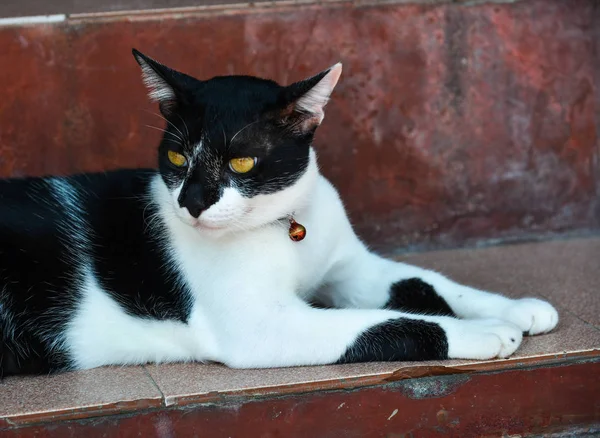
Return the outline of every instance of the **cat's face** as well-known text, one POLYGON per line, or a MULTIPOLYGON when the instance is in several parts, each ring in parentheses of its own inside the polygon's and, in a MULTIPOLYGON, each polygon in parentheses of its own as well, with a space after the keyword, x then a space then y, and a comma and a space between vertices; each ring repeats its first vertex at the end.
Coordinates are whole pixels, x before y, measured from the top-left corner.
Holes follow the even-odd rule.
POLYGON ((171 195, 172 207, 179 218, 202 233, 217 234, 252 228, 287 217, 308 198, 318 173, 311 143, 316 129, 323 119, 323 109, 341 73, 341 64, 337 65, 309 79, 284 87, 272 81, 246 76, 217 77, 206 81, 201 81, 168 68, 134 50, 134 56, 142 68, 143 79, 149 89, 151 98, 158 102, 166 123, 164 135, 159 148, 159 170, 171 195))

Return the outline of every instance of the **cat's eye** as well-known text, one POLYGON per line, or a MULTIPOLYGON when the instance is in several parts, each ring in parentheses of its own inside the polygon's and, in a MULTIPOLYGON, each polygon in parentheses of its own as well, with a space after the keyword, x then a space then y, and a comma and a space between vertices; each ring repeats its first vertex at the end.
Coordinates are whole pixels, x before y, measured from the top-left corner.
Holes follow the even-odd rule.
POLYGON ((181 154, 177 152, 170 150, 169 150, 167 154, 169 160, 174 166, 181 167, 185 166, 187 164, 187 160, 184 155, 181 154))
POLYGON ((246 173, 253 169, 256 164, 257 159, 252 157, 244 157, 240 158, 234 158, 229 161, 229 166, 232 171, 236 173, 241 174, 246 173))

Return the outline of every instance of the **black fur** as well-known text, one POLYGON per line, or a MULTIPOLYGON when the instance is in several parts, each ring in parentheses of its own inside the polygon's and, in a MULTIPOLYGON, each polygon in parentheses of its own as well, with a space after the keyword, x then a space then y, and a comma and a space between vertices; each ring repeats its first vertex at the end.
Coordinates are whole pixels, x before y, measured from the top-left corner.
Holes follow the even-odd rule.
POLYGON ((390 292, 390 298, 385 307, 391 309, 412 312, 422 314, 456 316, 448 304, 435 290, 431 285, 418 278, 411 278, 394 283, 391 287, 390 292))
POLYGON ((118 171, 106 174, 88 175, 80 179, 95 188, 94 195, 86 205, 90 225, 94 232, 91 237, 92 253, 96 276, 101 279, 101 287, 112 295, 130 314, 162 320, 169 319, 187 322, 191 304, 191 295, 174 269, 171 269, 170 259, 166 251, 168 243, 164 241, 166 234, 164 226, 156 216, 157 206, 150 202, 148 194, 150 179, 157 173, 150 171, 118 171))
POLYGON ((311 115, 294 111, 294 102, 319 82, 327 72, 323 72, 307 80, 284 87, 272 81, 248 76, 232 76, 216 77, 207 81, 200 81, 171 69, 134 50, 134 55, 142 67, 150 67, 158 80, 164 81, 165 87, 174 90, 174 98, 161 103, 163 115, 168 121, 167 131, 159 148, 159 167, 165 181, 172 189, 184 183, 179 199, 180 206, 186 207, 194 217, 218 201, 226 187, 234 185, 247 197, 276 192, 292 184, 302 175, 308 164, 310 146, 317 124, 310 123, 311 115), (229 159, 242 157, 257 157, 257 166, 246 174, 237 174, 228 168, 229 159), (167 154, 171 149, 188 157, 188 166, 176 167, 169 162, 167 154), (200 152, 195 152, 198 144, 200 152))
POLYGON ((53 367, 61 367, 66 365, 61 354, 51 355, 48 346, 40 340, 44 337, 52 335, 53 330, 62 327, 65 321, 60 316, 72 312, 76 298, 70 295, 79 280, 71 274, 70 259, 65 243, 66 236, 59 231, 59 225, 63 219, 61 202, 53 195, 50 184, 38 179, 25 179, 21 180, 0 181, 0 299, 0 349, 2 354, 0 372, 4 375, 18 371, 44 372, 53 367))
POLYGON ((382 361, 408 361, 441 360, 448 358, 448 343, 444 330, 437 324, 429 322, 404 318, 399 318, 382 323, 368 329, 352 344, 337 363, 369 362, 382 361))
POLYGON ((55 369, 66 368, 67 361, 63 354, 59 353, 54 354, 52 359, 48 349, 35 337, 25 332, 21 332, 16 340, 8 336, 0 329, 0 381, 3 377, 18 374, 38 374, 47 373, 55 369))
POLYGON ((9 180, 0 181, 0 334, 0 374, 33 372, 37 373, 69 368, 69 360, 60 345, 50 348, 57 335, 61 332, 76 306, 85 274, 84 269, 91 269, 103 288, 131 315, 161 319, 173 319, 185 322, 189 316, 191 299, 187 289, 175 272, 170 270, 170 262, 159 232, 163 226, 155 215, 156 207, 149 201, 149 184, 156 171, 137 170, 81 175, 65 178, 9 180), (56 187, 68 187, 74 197, 62 197, 56 187), (73 207, 81 214, 71 217, 73 207), (77 199, 77 205, 70 205, 69 200, 77 199))

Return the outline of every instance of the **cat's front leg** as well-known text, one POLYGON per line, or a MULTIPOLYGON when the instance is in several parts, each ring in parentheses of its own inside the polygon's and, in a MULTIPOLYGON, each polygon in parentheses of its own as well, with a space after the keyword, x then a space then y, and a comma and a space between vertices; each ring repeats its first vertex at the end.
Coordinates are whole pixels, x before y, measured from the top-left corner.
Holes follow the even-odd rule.
POLYGON ((358 248, 342 263, 338 263, 336 271, 331 273, 331 281, 326 290, 331 304, 337 307, 354 307, 387 308, 420 313, 455 316, 470 319, 491 318, 505 320, 518 326, 524 333, 532 335, 548 332, 558 324, 558 314, 554 307, 545 301, 535 298, 511 299, 501 295, 480 290, 459 284, 436 272, 381 258, 363 248, 358 248))
POLYGON ((558 314, 555 308, 547 302, 537 298, 530 297, 513 299, 497 294, 477 289, 457 283, 438 273, 404 264, 398 264, 396 268, 400 274, 409 278, 397 281, 391 285, 389 307, 398 309, 407 308, 423 300, 439 298, 440 303, 445 303, 456 316, 463 318, 496 318, 511 322, 519 327, 526 335, 534 335, 548 332, 555 328, 558 322, 558 314))
POLYGON ((414 315, 388 310, 350 309, 314 309, 303 302, 291 303, 268 303, 262 302, 260 308, 248 306, 245 315, 218 319, 219 328, 215 331, 220 353, 216 360, 234 368, 278 367, 376 361, 408 361, 441 360, 451 358, 474 359, 486 359, 509 356, 518 348, 522 338, 521 329, 507 322, 488 320, 461 320, 450 317, 414 315))

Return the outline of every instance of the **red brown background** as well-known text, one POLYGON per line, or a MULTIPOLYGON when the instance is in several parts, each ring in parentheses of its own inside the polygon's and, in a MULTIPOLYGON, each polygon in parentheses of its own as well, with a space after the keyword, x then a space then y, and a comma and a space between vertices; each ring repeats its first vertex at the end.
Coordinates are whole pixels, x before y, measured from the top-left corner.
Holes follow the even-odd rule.
POLYGON ((470 6, 454 4, 382 4, 334 3, 258 6, 118 16, 74 16, 59 24, 0 27, 0 177, 57 174, 154 164, 159 132, 144 125, 160 126, 162 121, 145 110, 157 110, 147 103, 137 66, 130 53, 132 46, 178 69, 201 78, 238 73, 266 76, 286 83, 315 73, 341 60, 345 68, 316 141, 323 171, 339 188, 359 234, 378 249, 388 250, 454 246, 481 242, 545 236, 551 233, 597 231, 600 227, 600 139, 600 5, 594 0, 525 0, 512 3, 488 3, 470 6))

